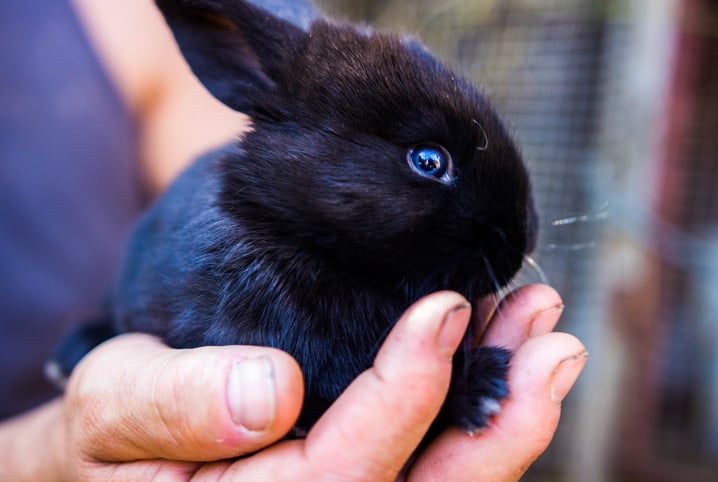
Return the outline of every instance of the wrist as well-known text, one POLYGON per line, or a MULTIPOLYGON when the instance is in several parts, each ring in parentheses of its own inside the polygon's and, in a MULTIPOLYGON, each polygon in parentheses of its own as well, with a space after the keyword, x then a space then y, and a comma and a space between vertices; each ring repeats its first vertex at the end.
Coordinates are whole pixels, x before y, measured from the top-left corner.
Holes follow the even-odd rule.
POLYGON ((4 422, 0 423, 0 480, 11 480, 19 482, 30 481, 65 481, 63 457, 65 444, 63 433, 64 422, 62 412, 62 399, 56 399, 24 414, 4 422))

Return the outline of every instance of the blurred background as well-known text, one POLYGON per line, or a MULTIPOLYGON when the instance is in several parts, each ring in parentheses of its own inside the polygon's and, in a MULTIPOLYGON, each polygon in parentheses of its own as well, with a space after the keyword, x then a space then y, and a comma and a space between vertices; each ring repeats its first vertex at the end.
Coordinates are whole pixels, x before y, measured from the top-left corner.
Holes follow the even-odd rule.
MULTIPOLYGON (((563 418, 553 444, 523 479, 529 481, 718 481, 718 265, 718 0, 351 0, 325 0, 322 9, 330 14, 415 34, 444 59, 483 85, 512 129, 532 171, 539 210, 542 216, 542 237, 535 257, 550 282, 561 292, 567 306, 558 329, 578 335, 592 354, 578 385, 564 403, 563 418)), ((522 278, 537 282, 537 273, 528 271, 522 278)))

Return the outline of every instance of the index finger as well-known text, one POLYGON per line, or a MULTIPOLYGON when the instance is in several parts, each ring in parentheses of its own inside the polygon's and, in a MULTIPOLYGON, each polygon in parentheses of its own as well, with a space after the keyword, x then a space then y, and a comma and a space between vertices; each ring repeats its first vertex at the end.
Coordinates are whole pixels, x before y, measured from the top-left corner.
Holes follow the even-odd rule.
POLYGON ((452 366, 451 358, 466 329, 470 315, 470 305, 458 294, 445 292, 423 299, 405 314, 392 331, 377 356, 374 366, 359 376, 319 422, 306 440, 308 457, 328 462, 336 472, 349 471, 355 475, 360 469, 367 471, 365 480, 393 480, 422 439, 443 403, 448 390, 452 366), (452 330, 451 348, 441 347, 441 328, 452 330))

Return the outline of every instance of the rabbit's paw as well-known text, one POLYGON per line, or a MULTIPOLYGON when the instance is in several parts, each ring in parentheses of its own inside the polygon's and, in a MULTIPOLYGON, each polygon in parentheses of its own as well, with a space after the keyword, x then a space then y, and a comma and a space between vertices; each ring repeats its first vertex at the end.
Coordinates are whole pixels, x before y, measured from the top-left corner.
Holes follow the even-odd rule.
POLYGON ((491 417, 500 411, 502 400, 508 396, 507 376, 511 354, 508 350, 496 347, 481 347, 459 352, 454 356, 454 365, 451 384, 444 408, 445 413, 450 423, 471 434, 477 433, 488 426, 488 422, 491 417))

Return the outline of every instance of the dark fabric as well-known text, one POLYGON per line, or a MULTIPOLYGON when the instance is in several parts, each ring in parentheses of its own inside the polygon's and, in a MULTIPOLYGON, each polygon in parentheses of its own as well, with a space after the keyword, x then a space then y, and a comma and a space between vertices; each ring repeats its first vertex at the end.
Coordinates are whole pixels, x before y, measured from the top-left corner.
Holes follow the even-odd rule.
POLYGON ((136 157, 137 149, 132 120, 103 71, 82 30, 70 5, 65 0, 2 0, 0 8, 0 418, 8 417, 48 399, 55 393, 43 376, 43 365, 53 347, 70 325, 98 312, 115 277, 129 230, 141 206, 136 157))

